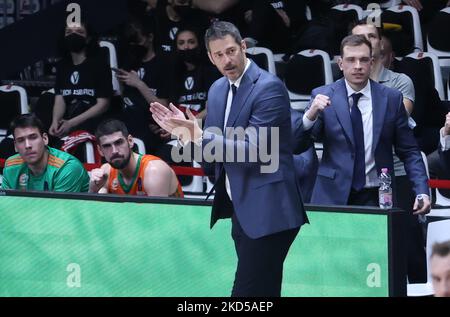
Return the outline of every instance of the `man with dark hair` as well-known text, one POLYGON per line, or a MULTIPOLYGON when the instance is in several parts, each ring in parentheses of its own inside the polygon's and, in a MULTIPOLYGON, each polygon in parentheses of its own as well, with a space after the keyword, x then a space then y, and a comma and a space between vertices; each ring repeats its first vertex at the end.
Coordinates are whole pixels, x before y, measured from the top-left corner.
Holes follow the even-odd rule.
POLYGON ((344 78, 332 84, 320 87, 312 91, 311 103, 303 116, 303 132, 300 138, 311 139, 317 142, 324 142, 323 155, 318 171, 311 202, 317 204, 356 205, 378 206, 378 176, 384 167, 392 174, 393 169, 392 147, 403 162, 416 195, 423 195, 424 204, 420 207, 418 198, 415 199, 413 208, 416 214, 428 214, 430 207, 426 170, 418 147, 408 123, 402 96, 399 91, 381 85, 369 79, 371 68, 373 63, 371 43, 362 35, 350 35, 343 39, 341 46, 341 57, 337 63, 344 74, 344 78))
POLYGON ((134 144, 132 136, 128 132, 128 130, 123 122, 114 119, 102 122, 96 130, 96 135, 98 146, 98 150, 108 163, 104 164, 101 168, 91 170, 91 177, 89 185, 89 192, 96 193, 108 193, 134 195, 183 197, 182 189, 174 172, 167 164, 156 156, 148 155, 140 155, 132 151, 134 144))
POLYGON ((291 118, 289 97, 284 85, 277 77, 261 69, 257 65, 245 57, 246 45, 237 29, 232 23, 220 21, 213 24, 206 32, 205 42, 210 60, 224 76, 216 81, 211 87, 208 96, 208 111, 203 132, 191 112, 187 110, 188 120, 180 110, 173 106, 169 109, 160 104, 152 103, 151 110, 156 121, 160 126, 180 139, 184 144, 192 142, 205 151, 204 158, 210 163, 206 151, 212 148, 216 149, 212 164, 215 175, 215 194, 211 218, 211 228, 219 218, 232 218, 232 233, 238 260, 232 296, 281 296, 283 263, 301 225, 308 221, 304 208, 294 167, 292 151, 291 118), (271 150, 272 156, 277 162, 275 169, 261 158, 261 151, 267 150, 269 139, 272 146, 271 150), (245 138, 236 137, 237 130, 247 130, 245 138), (238 154, 244 152, 243 158, 238 154))
POLYGON ((11 130, 13 134, 15 149, 19 153, 7 159, 3 173, 3 179, 2 188, 5 189, 50 191, 69 192, 84 192, 88 191, 89 176, 79 160, 67 153, 50 147, 48 147, 48 135, 44 131, 41 121, 35 116, 31 114, 26 114, 20 116, 13 121, 11 125, 11 130))
MULTIPOLYGON (((394 170, 390 173, 395 181, 397 190, 397 206, 401 208, 409 213, 409 226, 407 243, 408 247, 408 280, 412 283, 420 283, 426 281, 426 256, 424 248, 424 241, 422 224, 418 221, 418 217, 413 215, 412 209, 416 195, 411 187, 411 183, 408 178, 403 164, 398 157, 394 153, 394 170)), ((385 68, 381 55, 383 50, 382 43, 381 29, 363 19, 351 28, 351 34, 356 34, 365 36, 372 46, 372 53, 373 63, 370 73, 370 79, 383 85, 397 90, 402 93, 404 106, 408 116, 408 124, 411 129, 415 128, 415 123, 413 119, 409 117, 413 110, 413 105, 415 97, 415 92, 413 82, 407 75, 395 72, 389 69, 385 68)))
POLYGON ((364 35, 371 44, 372 48, 373 65, 371 66, 370 79, 386 86, 399 90, 403 96, 403 102, 409 115, 412 113, 415 96, 414 86, 412 80, 405 74, 394 72, 384 67, 381 54, 383 49, 381 29, 372 24, 368 23, 364 20, 359 22, 353 26, 350 33, 355 34, 364 35))
POLYGON ((432 248, 432 252, 430 258, 430 268, 432 281, 434 292, 436 297, 450 297, 450 241, 439 243, 435 243, 432 248))

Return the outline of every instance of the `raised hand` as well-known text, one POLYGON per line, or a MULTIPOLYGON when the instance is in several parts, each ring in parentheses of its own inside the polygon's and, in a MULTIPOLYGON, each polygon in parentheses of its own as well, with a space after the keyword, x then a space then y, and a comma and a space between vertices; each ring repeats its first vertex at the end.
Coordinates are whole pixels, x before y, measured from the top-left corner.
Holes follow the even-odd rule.
POLYGON ((116 77, 122 82, 129 86, 137 88, 142 81, 136 71, 132 71, 128 72, 124 70, 120 69, 116 72, 116 77))
POLYGON ((430 197, 429 199, 428 195, 422 195, 423 201, 420 203, 417 197, 416 197, 413 208, 414 212, 413 213, 414 215, 421 214, 426 214, 430 212, 431 206, 430 197))
POLYGON ((200 137, 202 133, 202 131, 198 124, 197 120, 193 114, 192 114, 188 108, 186 112, 188 117, 187 120, 183 112, 176 107, 171 103, 168 108, 161 104, 156 102, 151 103, 150 109, 153 118, 158 125, 163 129, 175 136, 179 139, 185 144, 188 142, 193 141, 200 137))
POLYGON ((305 114, 309 120, 313 121, 316 120, 319 114, 324 111, 324 109, 330 105, 331 101, 329 97, 325 95, 318 94, 314 99, 311 104, 310 108, 308 110, 305 114))
POLYGON ((92 170, 91 169, 90 175, 89 192, 98 193, 101 188, 104 187, 108 178, 108 174, 102 169, 101 168, 97 168, 92 170))

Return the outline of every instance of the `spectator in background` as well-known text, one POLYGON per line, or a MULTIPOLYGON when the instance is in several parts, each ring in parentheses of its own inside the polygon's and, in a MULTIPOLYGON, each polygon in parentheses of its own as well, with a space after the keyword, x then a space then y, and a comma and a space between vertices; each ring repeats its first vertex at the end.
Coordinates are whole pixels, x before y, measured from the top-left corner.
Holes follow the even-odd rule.
POLYGON ((273 0, 246 0, 245 4, 247 7, 245 10, 245 21, 247 25, 245 34, 247 43, 251 44, 251 46, 260 46, 269 48, 275 53, 286 53, 290 48, 291 44, 291 40, 300 30, 306 23, 306 6, 304 0, 285 0, 281 1, 273 0))
POLYGON ((132 151, 133 145, 133 139, 124 123, 115 119, 102 122, 96 130, 96 137, 98 141, 98 149, 107 162, 100 168, 92 170, 89 185, 89 192, 98 193, 107 193, 127 195, 137 195, 170 197, 183 197, 183 193, 181 187, 173 170, 163 161, 156 156, 148 155, 140 155, 132 151))
POLYGON ((57 71, 55 87, 55 100, 52 121, 49 131, 51 135, 59 138, 64 137, 74 130, 86 130, 92 133, 105 112, 108 110, 112 91, 111 71, 105 55, 100 54, 97 41, 92 32, 84 22, 80 24, 70 24, 65 27, 64 40, 64 56, 57 66, 57 71))
POLYGON ((313 49, 319 49, 327 52, 330 56, 339 55, 340 44, 342 39, 347 35, 349 25, 355 23, 353 16, 347 14, 337 10, 332 10, 333 6, 344 4, 353 4, 358 5, 365 9, 369 3, 379 3, 383 1, 365 0, 303 0, 309 8, 311 12, 311 20, 305 22, 303 26, 297 31, 291 45, 291 49, 283 59, 286 60, 292 55, 302 50, 313 49))
POLYGON ((394 67, 395 56, 395 52, 393 51, 392 44, 389 38, 383 35, 381 41, 381 51, 380 58, 384 67, 387 69, 393 69, 394 67))
POLYGON ((42 123, 35 115, 29 114, 19 116, 11 123, 11 128, 14 138, 14 144, 18 154, 7 159, 3 173, 2 189, 28 190, 45 191, 68 192, 87 192, 88 188, 89 176, 80 161, 68 153, 49 147, 48 146, 48 137, 44 130, 42 123))
POLYGON ((221 76, 215 67, 207 60, 202 39, 199 35, 198 31, 193 27, 186 26, 181 28, 176 35, 175 42, 174 61, 173 63, 174 67, 169 81, 170 85, 168 99, 184 112, 189 108, 194 115, 199 119, 203 119, 206 115, 207 108, 206 104, 208 91, 213 82, 221 76))
POLYGON ((124 69, 120 69, 116 70, 116 75, 120 82, 124 83, 123 96, 123 119, 125 123, 129 128, 132 135, 144 141, 147 153, 156 153, 168 136, 153 120, 148 110, 148 105, 152 102, 157 101, 167 106, 168 100, 160 97, 168 94, 162 90, 167 89, 168 85, 165 81, 167 76, 165 74, 167 67, 167 61, 163 58, 155 53, 154 46, 154 21, 151 17, 144 20, 133 20, 125 28, 123 39, 125 43, 125 61, 123 65, 124 69))
POLYGON ((351 33, 363 35, 371 42, 372 48, 373 65, 371 66, 370 79, 371 79, 384 85, 399 90, 403 96, 403 103, 409 116, 412 113, 415 96, 414 86, 412 80, 405 74, 394 72, 384 66, 382 55, 382 41, 381 30, 372 24, 367 24, 366 20, 362 20, 352 27, 351 33))
POLYGON ((435 16, 438 12, 440 10, 446 7, 450 6, 450 0, 403 0, 404 4, 411 6, 418 10, 422 32, 422 37, 425 41, 427 37, 428 29, 431 22, 435 16))
POLYGON ((434 73, 432 67, 430 69, 431 59, 424 58, 419 60, 411 57, 405 57, 400 61, 394 63, 395 71, 406 74, 411 78, 414 84, 415 92, 415 97, 414 108, 411 114, 411 118, 414 119, 415 124, 414 131, 414 135, 422 152, 428 155, 436 150, 439 139, 439 131, 444 124, 444 118, 449 110, 448 106, 445 101, 441 100, 438 92, 435 87, 434 73))
POLYGON ((174 44, 175 36, 180 28, 182 26, 187 24, 195 26, 198 29, 203 33, 209 25, 210 19, 209 15, 205 12, 196 8, 194 8, 192 0, 149 0, 148 2, 147 10, 150 9, 147 13, 155 18, 156 22, 155 39, 154 38, 155 48, 157 53, 169 54, 175 46, 174 44))
POLYGON ((448 180, 449 178, 450 180, 450 112, 446 115, 446 119, 444 127, 441 130, 441 136, 440 143, 441 147, 439 148, 441 165, 442 163, 443 167, 443 170, 448 180))
MULTIPOLYGON (((438 146, 438 150, 428 155, 427 157, 429 168, 430 178, 443 179, 450 180, 450 111, 446 116, 445 121, 445 125, 441 128, 440 133, 440 141, 438 146)), ((446 189, 439 189, 440 193, 446 197, 450 199, 450 190, 446 189)))
MULTIPOLYGON (((239 0, 192 0, 192 7, 205 11, 210 13, 219 14, 228 9, 239 2, 239 0)), ((150 11, 156 9, 159 0, 135 0, 142 3, 146 11, 150 11)), ((143 6, 137 6, 141 8, 143 6)))
POLYGON ((432 248, 430 259, 430 268, 432 281, 435 297, 450 297, 450 241, 439 243, 435 243, 432 248))
POLYGON ((436 12, 446 7, 450 7, 450 0, 403 0, 402 2, 407 5, 411 6, 418 10, 420 15, 421 21, 422 23, 427 22, 433 17, 436 12))

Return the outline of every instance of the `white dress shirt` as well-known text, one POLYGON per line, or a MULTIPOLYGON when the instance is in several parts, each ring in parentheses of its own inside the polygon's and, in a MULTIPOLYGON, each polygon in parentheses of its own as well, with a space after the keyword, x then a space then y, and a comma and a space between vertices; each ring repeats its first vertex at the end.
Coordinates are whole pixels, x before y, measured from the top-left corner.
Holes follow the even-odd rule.
MULTIPOLYGON (((251 60, 247 58, 247 60, 245 68, 242 74, 237 80, 233 82, 233 81, 229 80, 230 86, 228 94, 225 112, 224 121, 224 127, 223 125, 224 134, 225 136, 225 129, 231 108, 231 106, 233 95, 231 87, 232 83, 233 84, 237 87, 236 92, 239 87, 243 76, 250 66, 251 60)), ((226 173, 225 174, 225 187, 230 199, 231 200, 233 199, 232 198, 229 179, 226 173)))
MULTIPOLYGON (((364 136, 365 158, 365 167, 366 181, 365 188, 374 187, 378 187, 379 183, 375 165, 375 161, 372 149, 373 145, 373 122, 372 99, 370 82, 369 80, 364 88, 359 91, 352 90, 346 79, 345 81, 350 108, 350 112, 352 108, 353 99, 351 96, 355 93, 362 93, 363 95, 359 100, 358 104, 362 117, 364 136)), ((388 172, 392 174, 392 170, 388 172)))

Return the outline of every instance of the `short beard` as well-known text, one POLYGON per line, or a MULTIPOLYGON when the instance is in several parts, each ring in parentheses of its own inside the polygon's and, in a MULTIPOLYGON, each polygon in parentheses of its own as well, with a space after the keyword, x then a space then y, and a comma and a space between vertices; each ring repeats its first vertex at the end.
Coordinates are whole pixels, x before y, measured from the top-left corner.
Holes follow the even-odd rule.
POLYGON ((120 170, 125 168, 128 164, 130 160, 132 152, 130 151, 127 157, 125 157, 122 161, 116 162, 115 162, 112 160, 111 159, 110 165, 114 168, 120 170))

